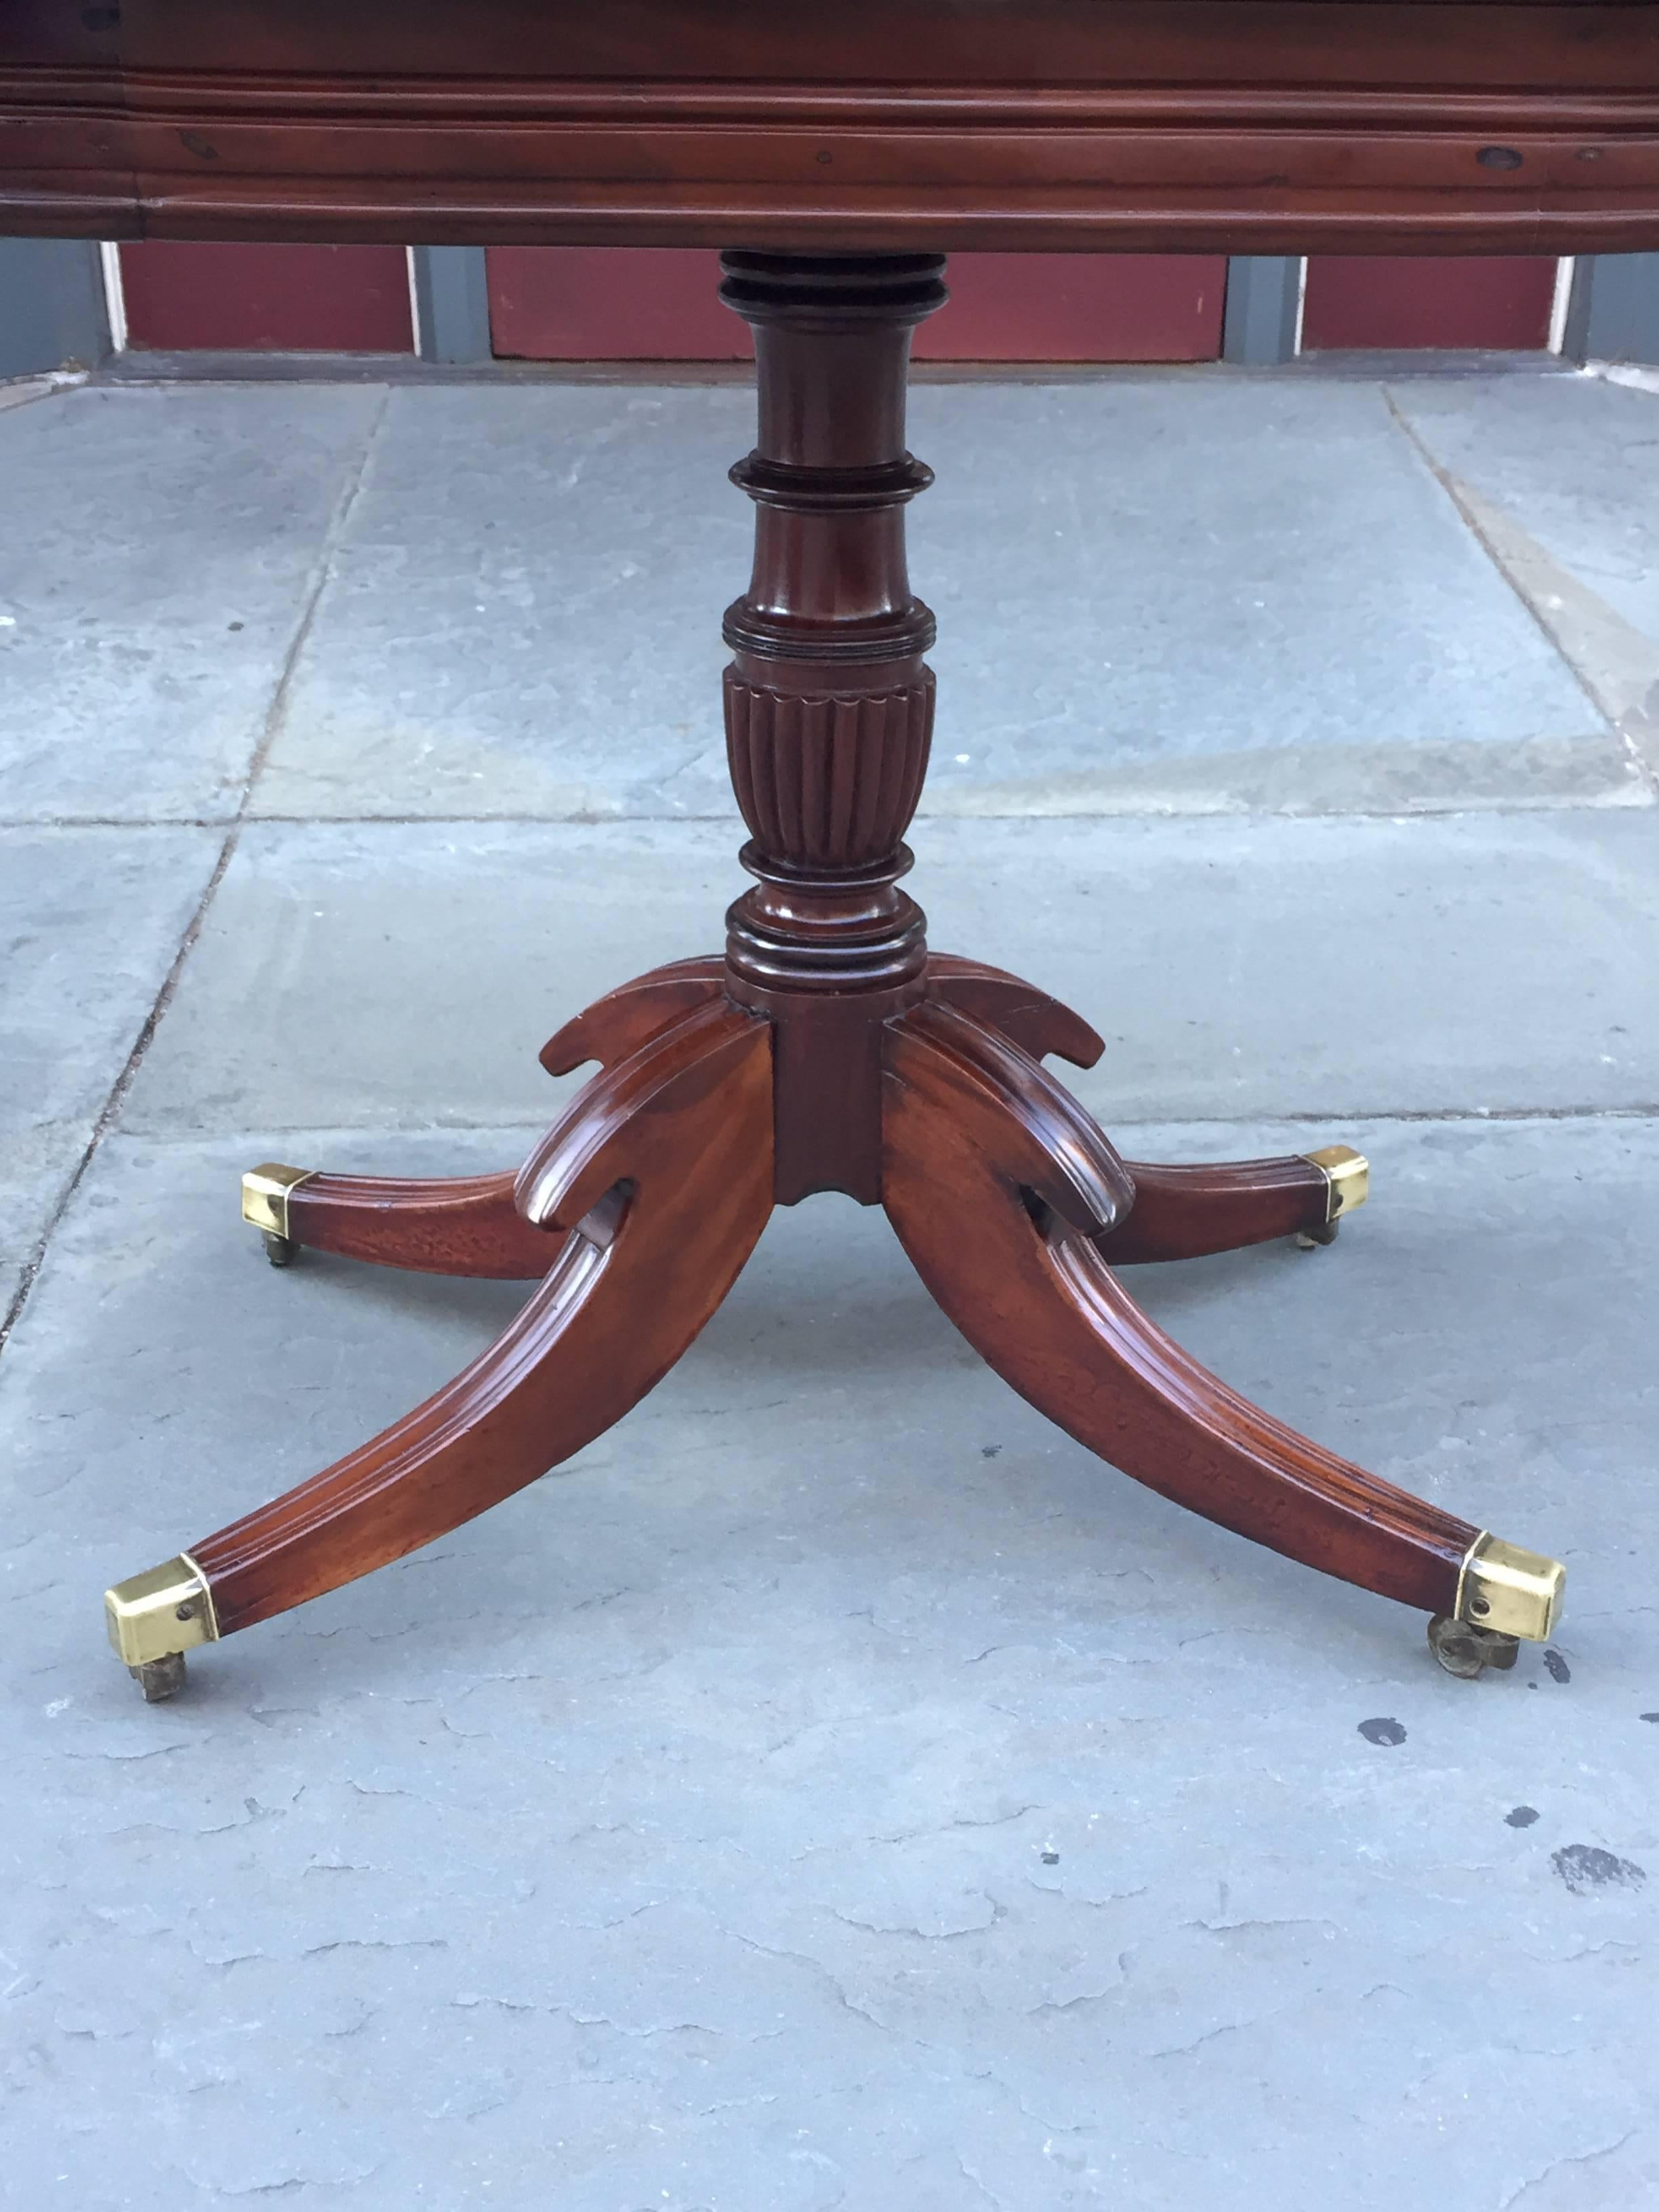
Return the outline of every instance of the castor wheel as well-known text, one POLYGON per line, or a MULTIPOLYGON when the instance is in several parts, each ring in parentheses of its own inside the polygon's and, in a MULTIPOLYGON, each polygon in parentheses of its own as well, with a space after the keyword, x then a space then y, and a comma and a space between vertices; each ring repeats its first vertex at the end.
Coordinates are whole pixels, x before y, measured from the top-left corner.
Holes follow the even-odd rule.
POLYGON ((268 1163, 244 1174, 241 1179, 241 1212, 243 1220, 260 1231, 265 1255, 271 1267, 286 1268, 293 1264, 301 1247, 289 1233, 289 1202, 290 1192, 310 1178, 313 1171, 297 1169, 283 1164, 268 1163))
POLYGON ((1337 1240, 1340 1222, 1334 1220, 1320 1227, 1295 1232, 1294 1242, 1299 1249, 1310 1251, 1332 1245, 1337 1240))
POLYGON ((1487 1668, 1504 1672, 1514 1668, 1518 1653, 1518 1640, 1516 1637, 1463 1621, 1450 1614, 1434 1615, 1427 1624, 1427 1640, 1437 1662, 1447 1672, 1461 1679, 1476 1680, 1487 1668))
POLYGON ((177 1694, 184 1688, 185 1679, 185 1662, 183 1653, 171 1653, 152 1661, 130 1666, 129 1672, 139 1686, 146 1702, 161 1702, 177 1694))

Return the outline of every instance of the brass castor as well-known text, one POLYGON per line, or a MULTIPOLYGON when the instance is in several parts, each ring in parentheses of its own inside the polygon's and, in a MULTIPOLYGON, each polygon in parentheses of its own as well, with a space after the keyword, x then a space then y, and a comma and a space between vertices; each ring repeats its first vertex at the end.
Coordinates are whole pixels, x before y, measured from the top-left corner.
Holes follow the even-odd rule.
POLYGON ((243 1175, 241 1184, 241 1209, 243 1220, 260 1231, 266 1258, 272 1267, 286 1267, 293 1264, 301 1247, 289 1234, 289 1193, 308 1179, 312 1172, 276 1163, 268 1163, 243 1175))
POLYGON ((1461 1679, 1476 1679, 1487 1668, 1509 1672, 1516 1664, 1519 1639, 1546 1643, 1554 1632, 1561 1607, 1565 1570, 1559 1562, 1510 1543, 1483 1530, 1470 1547, 1460 1567, 1455 1612, 1432 1616, 1427 1626, 1427 1641, 1439 1665, 1461 1679))
POLYGON ((1331 1245, 1336 1241, 1341 1218, 1365 1204, 1369 1193, 1369 1164, 1364 1156, 1351 1147, 1337 1144, 1303 1156, 1326 1179, 1327 1218, 1322 1226, 1297 1232, 1294 1240, 1298 1248, 1306 1251, 1331 1245))
POLYGON ((177 1694, 185 1686, 185 1650, 218 1638, 218 1626, 210 1589, 204 1576, 188 1554, 180 1554, 160 1566, 115 1585, 104 1594, 109 1641, 148 1702, 161 1702, 177 1694))
POLYGON ((1427 1624, 1427 1640, 1437 1663, 1449 1673, 1461 1679, 1475 1680, 1488 1668, 1505 1672, 1515 1668, 1518 1651, 1518 1638, 1462 1620, 1452 1615, 1437 1614, 1427 1624))

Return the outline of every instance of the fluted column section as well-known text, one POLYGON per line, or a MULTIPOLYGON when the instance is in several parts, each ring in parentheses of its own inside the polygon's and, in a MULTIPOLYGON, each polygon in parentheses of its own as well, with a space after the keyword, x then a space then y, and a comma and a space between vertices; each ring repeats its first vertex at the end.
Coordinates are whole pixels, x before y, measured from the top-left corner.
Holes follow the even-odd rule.
POLYGON ((735 656, 726 678, 726 716, 732 780, 752 840, 742 857, 758 883, 731 915, 728 957, 736 995, 799 992, 893 991, 917 982, 926 962, 921 911, 895 886, 910 861, 902 841, 920 796, 931 739, 934 682, 921 657, 933 638, 933 616, 910 591, 905 557, 902 507, 932 477, 904 447, 905 384, 912 327, 945 300, 941 258, 929 255, 805 256, 728 252, 722 297, 756 327, 760 428, 756 449, 731 472, 757 505, 756 556, 749 590, 728 611, 724 632, 735 656))
POLYGON ((732 781, 751 838, 741 858, 757 883, 728 914, 727 990, 774 1024, 776 1196, 782 1204, 828 1187, 873 1204, 880 1198, 881 1024, 921 994, 927 963, 923 915, 896 884, 911 863, 902 840, 922 788, 933 726, 933 678, 922 657, 933 639, 933 617, 909 590, 902 509, 932 477, 904 446, 905 388, 912 327, 945 301, 941 257, 928 255, 809 256, 735 252, 725 254, 722 298, 755 326, 759 407, 757 445, 731 474, 757 505, 756 550, 750 586, 725 617, 733 658, 724 684, 732 781))

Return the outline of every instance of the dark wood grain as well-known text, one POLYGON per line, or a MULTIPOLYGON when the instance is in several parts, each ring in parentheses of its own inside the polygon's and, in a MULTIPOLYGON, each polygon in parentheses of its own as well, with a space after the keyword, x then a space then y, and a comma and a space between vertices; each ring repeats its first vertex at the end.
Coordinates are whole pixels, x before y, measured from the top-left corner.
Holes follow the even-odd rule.
MULTIPOLYGON (((407 1179, 314 1172, 289 1194, 287 1203, 288 1235, 301 1247, 382 1265, 460 1277, 533 1280, 544 1275, 561 1254, 564 1236, 533 1226, 518 1210, 514 1200, 517 1170, 475 1177, 407 1179)), ((564 1025, 541 1051, 541 1063, 556 1077, 595 1060, 606 1069, 631 1058, 665 1029, 723 999, 724 964, 719 955, 674 963, 616 988, 564 1025)))
MULTIPOLYGON (((1030 1199, 1085 1236, 1103 1234, 1129 1216, 1137 1194, 1127 1165, 1091 1118, 1026 1052, 1000 1031, 947 1004, 931 1000, 888 1026, 884 1061, 888 1071, 918 1062, 945 1074, 961 1094, 976 1101, 976 1117, 1001 1131, 1005 1164, 1030 1199)), ((883 1103, 884 1134, 891 1104, 885 1091, 883 1103)))
POLYGON ((607 1066, 629 1056, 667 1025, 722 997, 726 969, 720 955, 691 957, 659 968, 615 988, 562 1026, 540 1051, 539 1061, 549 1074, 560 1077, 592 1060, 607 1066))
POLYGON ((1018 7, 962 6, 959 0, 847 0, 831 11, 778 7, 764 0, 126 0, 118 11, 64 0, 14 0, 0 12, 0 228, 76 235, 728 246, 781 248, 1521 252, 1640 250, 1659 245, 1659 5, 1596 0, 1024 0, 1018 7))
POLYGON ((222 1634, 246 1626, 382 1566, 477 1515, 586 1446, 645 1395, 684 1352, 724 1297, 757 1240, 772 1206, 770 1054, 767 1027, 726 1008, 710 1016, 692 1015, 645 1051, 591 1083, 557 1126, 542 1155, 552 1212, 574 1205, 576 1232, 563 1239, 558 1261, 508 1328, 477 1360, 412 1413, 297 1488, 189 1548, 210 1583, 222 1634))
POLYGON ((298 1245, 379 1265, 453 1276, 531 1280, 543 1277, 559 1257, 564 1237, 534 1227, 520 1214, 514 1204, 515 1173, 508 1172, 468 1178, 394 1179, 317 1172, 289 1193, 287 1203, 288 1236, 298 1245))
POLYGON ((769 1026, 722 999, 696 1010, 656 1034, 636 1051, 595 1076, 533 1149, 515 1179, 515 1203, 528 1221, 550 1229, 575 1229, 617 1181, 631 1171, 617 1164, 619 1151, 666 1118, 681 1121, 706 1098, 717 1098, 734 1073, 758 1061, 769 1070, 772 1041, 769 1026))
POLYGON ((727 914, 726 991, 775 1027, 777 1201, 786 1205, 830 1188, 871 1204, 880 1199, 880 1024, 926 988, 924 916, 898 885, 912 860, 902 842, 926 775, 933 716, 934 680, 922 657, 933 637, 933 617, 909 587, 903 510, 932 476, 905 447, 906 382, 912 329, 945 300, 939 256, 785 257, 744 250, 724 254, 722 299, 754 327, 759 398, 757 446, 730 473, 755 504, 755 552, 749 588, 726 611, 723 631, 734 655, 724 683, 728 759, 738 805, 752 836, 740 858, 757 884, 727 914))
POLYGON ((1303 1156, 1288 1156, 1240 1162, 1188 1165, 1126 1162, 1134 1183, 1136 1200, 1128 1218, 1097 1240, 1102 1255, 1113 1266, 1191 1258, 1236 1249, 1326 1227, 1331 1188, 1326 1174, 1303 1156))
POLYGON ((1053 997, 1006 971, 959 956, 929 952, 927 972, 927 995, 955 1007, 1002 1033, 1037 1060, 1053 1054, 1083 1069, 1094 1066, 1105 1050, 1104 1042, 1086 1021, 1053 997))
POLYGON ((1042 1072, 1028 1061, 1032 1104, 976 1081, 964 1052, 946 1048, 929 1020, 913 1016, 890 1032, 884 1201, 897 1234, 930 1292, 971 1345, 1017 1390, 1073 1437, 1135 1480, 1244 1536, 1331 1575, 1436 1613, 1454 1609, 1462 1560, 1478 1530, 1314 1444, 1230 1389, 1189 1357, 1134 1305, 1091 1239, 1045 1218, 1030 1202, 1032 1156, 1047 1152, 1048 1109, 1038 1096, 1042 1072))

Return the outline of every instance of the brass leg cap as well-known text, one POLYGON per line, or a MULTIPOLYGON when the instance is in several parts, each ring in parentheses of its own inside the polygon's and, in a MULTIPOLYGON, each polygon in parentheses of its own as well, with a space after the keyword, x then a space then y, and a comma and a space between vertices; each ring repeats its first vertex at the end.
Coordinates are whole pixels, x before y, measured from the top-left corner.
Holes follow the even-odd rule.
MULTIPOLYGON (((277 1163, 267 1163, 244 1174, 241 1179, 241 1215, 244 1221, 263 1231, 268 1240, 276 1238, 289 1243, 289 1194, 316 1172, 277 1163)), ((288 1264, 282 1261, 273 1261, 273 1264, 288 1264)))
POLYGON ((1547 1642, 1559 1620, 1565 1583, 1565 1568, 1560 1563, 1482 1532, 1471 1546, 1462 1564, 1455 1608, 1455 1616, 1465 1624, 1510 1637, 1547 1642))
POLYGON ((109 1641, 150 1703, 175 1695, 185 1686, 185 1651, 217 1638, 219 1632, 210 1586, 190 1555, 182 1553, 161 1566, 114 1586, 104 1595, 109 1641))
POLYGON ((1463 1622, 1453 1615, 1441 1614, 1432 1617, 1427 1626, 1427 1641, 1437 1661, 1446 1672, 1462 1679, 1475 1680, 1488 1668, 1504 1672, 1515 1668, 1519 1641, 1514 1637, 1463 1622))
POLYGON ((1364 1157, 1351 1147, 1340 1145, 1325 1147, 1301 1157, 1324 1177, 1326 1212, 1324 1224, 1297 1231, 1293 1239, 1299 1249, 1309 1251, 1333 1244, 1336 1240, 1341 1218, 1365 1203, 1369 1191, 1369 1164, 1364 1157))

